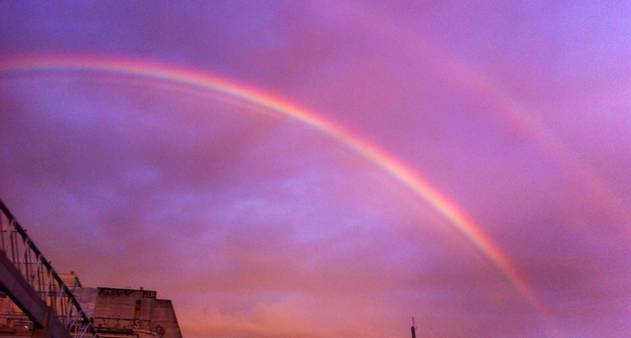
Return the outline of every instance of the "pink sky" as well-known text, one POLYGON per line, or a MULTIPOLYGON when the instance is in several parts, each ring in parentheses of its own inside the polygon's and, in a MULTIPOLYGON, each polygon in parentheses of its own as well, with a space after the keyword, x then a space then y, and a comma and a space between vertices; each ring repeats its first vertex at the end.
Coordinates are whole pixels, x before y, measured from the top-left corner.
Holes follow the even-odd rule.
POLYGON ((86 285, 153 289, 173 301, 185 337, 408 337, 411 316, 415 316, 420 337, 627 337, 631 307, 630 224, 631 180, 627 172, 631 164, 630 66, 631 44, 630 8, 624 3, 538 2, 488 2, 483 5, 459 2, 348 2, 215 1, 183 4, 166 2, 106 3, 68 2, 44 3, 0 3, 0 62, 28 57, 97 57, 148 62, 228 79, 240 85, 257 88, 305 108, 356 133, 423 177, 474 221, 512 263, 544 308, 536 309, 497 266, 437 210, 395 178, 336 139, 288 116, 227 95, 145 78, 85 70, 0 71, 0 197, 8 204, 59 271, 75 271, 86 285))

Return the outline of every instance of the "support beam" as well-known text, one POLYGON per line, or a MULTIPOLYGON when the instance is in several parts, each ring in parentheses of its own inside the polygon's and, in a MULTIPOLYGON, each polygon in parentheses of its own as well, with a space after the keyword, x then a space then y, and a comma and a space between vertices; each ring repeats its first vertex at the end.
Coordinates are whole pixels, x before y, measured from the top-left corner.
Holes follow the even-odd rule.
POLYGON ((44 302, 38 294, 24 278, 11 262, 3 251, 0 251, 0 287, 13 301, 34 323, 34 336, 45 338, 70 338, 70 335, 54 313, 44 302))

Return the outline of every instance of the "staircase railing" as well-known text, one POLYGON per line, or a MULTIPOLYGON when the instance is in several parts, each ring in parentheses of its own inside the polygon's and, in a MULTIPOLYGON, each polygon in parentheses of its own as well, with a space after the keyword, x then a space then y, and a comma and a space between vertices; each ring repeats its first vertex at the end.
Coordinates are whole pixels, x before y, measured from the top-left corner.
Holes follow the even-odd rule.
POLYGON ((90 319, 82 309, 80 304, 52 266, 28 235, 26 231, 7 207, 0 199, 0 248, 28 283, 39 295, 46 305, 52 309, 60 321, 72 336, 77 338, 90 337, 98 337, 90 319))

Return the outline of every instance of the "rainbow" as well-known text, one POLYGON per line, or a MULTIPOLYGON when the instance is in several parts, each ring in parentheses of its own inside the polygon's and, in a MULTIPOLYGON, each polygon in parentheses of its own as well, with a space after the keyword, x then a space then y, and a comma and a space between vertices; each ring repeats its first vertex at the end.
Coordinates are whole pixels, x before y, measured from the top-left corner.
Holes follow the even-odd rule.
POLYGON ((454 203, 429 184, 426 179, 414 171, 407 165, 382 149, 347 129, 307 109, 294 104, 286 100, 263 91, 237 83, 227 79, 202 73, 198 71, 142 61, 127 59, 90 57, 47 57, 28 57, 0 60, 0 73, 38 72, 55 70, 100 72, 145 78, 189 87, 201 90, 217 92, 277 112, 311 127, 329 136, 350 148, 397 180, 429 205, 463 235, 507 277, 521 295, 536 309, 543 312, 543 308, 524 278, 504 253, 479 226, 454 203))
POLYGON ((590 202, 601 206, 608 211, 610 217, 615 221, 622 221, 625 225, 622 230, 631 237, 631 210, 627 207, 617 191, 607 182, 591 167, 579 159, 579 156, 547 127, 545 122, 539 117, 534 110, 519 101, 487 73, 481 73, 469 65, 424 40, 421 35, 407 27, 402 27, 400 23, 391 21, 385 17, 373 12, 366 6, 359 7, 351 4, 344 4, 349 15, 347 17, 356 20, 357 24, 365 30, 382 36, 389 40, 394 41, 400 46, 405 46, 412 49, 425 63, 429 65, 443 77, 471 91, 491 103, 494 107, 493 111, 502 112, 500 118, 510 123, 512 127, 530 138, 550 160, 563 166, 566 171, 574 176, 576 181, 581 184, 591 197, 590 202))

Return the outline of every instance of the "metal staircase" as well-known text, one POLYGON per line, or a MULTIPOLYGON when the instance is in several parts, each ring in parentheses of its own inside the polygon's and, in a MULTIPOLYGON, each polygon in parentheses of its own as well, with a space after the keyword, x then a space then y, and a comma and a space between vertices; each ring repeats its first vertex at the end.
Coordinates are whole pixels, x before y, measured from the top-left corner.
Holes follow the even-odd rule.
POLYGON ((69 288, 42 253, 29 237, 25 229, 17 220, 4 203, 0 199, 0 290, 10 297, 13 302, 33 323, 32 336, 45 338, 98 337, 90 319, 82 309, 79 303, 69 288))

